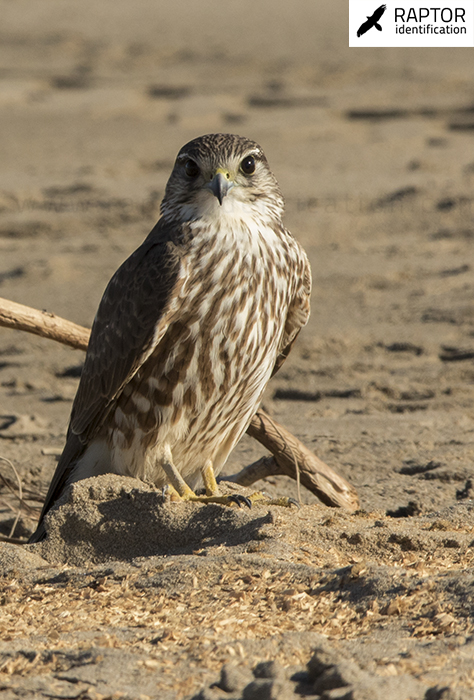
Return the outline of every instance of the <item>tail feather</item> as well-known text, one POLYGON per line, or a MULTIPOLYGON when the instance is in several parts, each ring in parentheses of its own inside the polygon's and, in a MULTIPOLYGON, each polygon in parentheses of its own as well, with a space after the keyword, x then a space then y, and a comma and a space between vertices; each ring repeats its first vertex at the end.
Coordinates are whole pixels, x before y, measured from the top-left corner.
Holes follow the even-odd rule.
POLYGON ((46 497, 36 530, 31 536, 28 541, 29 544, 41 541, 46 537, 46 531, 44 525, 44 517, 61 495, 64 489, 67 485, 72 471, 78 459, 86 448, 74 433, 70 432, 65 446, 60 458, 46 497))

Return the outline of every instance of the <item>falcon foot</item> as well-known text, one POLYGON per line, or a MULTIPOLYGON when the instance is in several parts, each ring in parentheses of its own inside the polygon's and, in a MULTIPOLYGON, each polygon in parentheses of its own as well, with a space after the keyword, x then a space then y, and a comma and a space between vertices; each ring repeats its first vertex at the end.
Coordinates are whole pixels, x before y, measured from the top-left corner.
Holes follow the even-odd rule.
POLYGON ((250 510, 252 506, 252 503, 250 499, 240 494, 236 494, 234 495, 229 495, 228 497, 229 499, 237 504, 239 508, 243 505, 247 506, 250 510))
POLYGON ((197 495, 189 487, 180 494, 172 485, 168 484, 162 488, 162 496, 163 500, 178 501, 195 502, 207 504, 211 503, 215 503, 226 506, 230 506, 237 505, 240 509, 243 505, 251 509, 252 505, 251 499, 240 494, 230 494, 222 495, 218 492, 211 495, 197 495))
POLYGON ((282 507, 288 507, 295 506, 300 509, 300 504, 294 499, 289 497, 271 498, 263 492, 256 492, 250 496, 249 499, 252 503, 264 505, 274 505, 282 507))
POLYGON ((287 498, 271 499, 263 493, 257 492, 248 497, 241 494, 221 494, 215 476, 211 460, 207 461, 201 469, 201 475, 206 491, 205 495, 196 495, 177 470, 171 459, 171 453, 168 446, 161 464, 168 478, 167 492, 171 500, 181 500, 189 502, 212 503, 228 506, 236 505, 240 508, 244 505, 250 509, 253 503, 261 503, 265 505, 277 505, 287 507, 298 504, 293 498, 287 498))
POLYGON ((239 494, 217 495, 205 496, 199 496, 195 495, 184 499, 194 502, 211 503, 215 503, 228 506, 236 505, 240 508, 244 505, 250 509, 252 505, 251 499, 239 494))

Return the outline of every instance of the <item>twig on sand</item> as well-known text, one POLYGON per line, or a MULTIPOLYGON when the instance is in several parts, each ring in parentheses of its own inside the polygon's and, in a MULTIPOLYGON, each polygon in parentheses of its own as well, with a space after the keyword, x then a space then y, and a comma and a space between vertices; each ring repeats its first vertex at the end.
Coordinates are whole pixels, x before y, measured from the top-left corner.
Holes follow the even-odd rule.
POLYGON ((320 459, 289 431, 260 409, 253 418, 247 430, 248 434, 256 439, 273 453, 272 457, 264 457, 243 469, 238 473, 225 479, 244 485, 250 485, 256 481, 271 475, 286 475, 296 479, 295 470, 295 457, 297 462, 302 485, 319 498, 326 505, 334 507, 343 507, 348 510, 353 511, 359 507, 359 501, 356 490, 344 479, 320 459))
MULTIPOLYGON (((249 435, 261 443, 272 453, 274 457, 265 457, 232 476, 230 480, 242 485, 248 485, 266 476, 284 474, 296 479, 299 468, 301 483, 327 505, 354 511, 360 506, 357 494, 353 487, 300 442, 295 436, 260 409, 252 419, 247 431, 249 435)), ((23 330, 53 340, 77 349, 87 350, 90 330, 48 312, 42 311, 0 298, 0 325, 19 330, 23 330)))
POLYGON ((18 496, 19 504, 16 516, 10 531, 9 538, 12 538, 19 520, 21 512, 23 497, 22 485, 21 480, 17 471, 12 462, 6 458, 0 456, 0 460, 6 462, 11 468, 16 478, 18 486, 18 496))
POLYGON ((25 505, 23 499, 23 489, 20 477, 13 463, 7 458, 0 456, 0 460, 8 464, 14 473, 17 482, 18 490, 18 495, 16 492, 9 479, 5 478, 0 472, 0 479, 10 492, 17 497, 19 502, 18 507, 15 509, 10 503, 4 503, 14 512, 16 512, 16 516, 12 525, 9 536, 0 535, 0 541, 16 544, 23 544, 26 540, 22 538, 16 538, 13 536, 21 514, 22 506, 25 505))

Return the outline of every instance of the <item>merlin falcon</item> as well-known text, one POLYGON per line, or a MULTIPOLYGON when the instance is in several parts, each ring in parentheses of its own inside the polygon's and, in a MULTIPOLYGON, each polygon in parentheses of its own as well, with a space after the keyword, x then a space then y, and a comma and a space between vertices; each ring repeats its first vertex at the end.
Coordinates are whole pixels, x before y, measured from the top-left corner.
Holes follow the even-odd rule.
POLYGON ((233 498, 220 496, 215 476, 219 474, 230 453, 247 428, 258 407, 269 380, 285 360, 298 333, 308 320, 312 276, 306 254, 282 223, 284 201, 277 182, 258 143, 232 134, 210 134, 192 140, 179 151, 161 206, 161 218, 141 246, 121 265, 107 286, 94 321, 82 375, 72 409, 66 443, 46 498, 38 527, 30 541, 38 541, 45 536, 44 516, 69 484, 98 474, 113 473, 132 476, 170 489, 174 495, 185 500, 225 503, 233 498), (204 484, 207 496, 196 496, 193 489, 204 484))

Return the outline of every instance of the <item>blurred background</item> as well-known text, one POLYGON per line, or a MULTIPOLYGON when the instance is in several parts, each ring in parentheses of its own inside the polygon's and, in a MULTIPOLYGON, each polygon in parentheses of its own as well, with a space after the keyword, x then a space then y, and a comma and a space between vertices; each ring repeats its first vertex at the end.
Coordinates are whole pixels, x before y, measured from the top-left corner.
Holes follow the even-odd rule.
MULTIPOLYGON (((469 495, 473 449, 474 348, 472 187, 474 175, 474 118, 473 49, 348 49, 348 3, 339 1, 250 2, 119 0, 68 2, 61 0, 0 0, 0 296, 51 311, 89 327, 106 283, 116 268, 143 240, 159 216, 159 204, 176 154, 183 144, 204 132, 237 132, 260 142, 280 183, 287 205, 286 224, 308 251, 314 272, 313 316, 293 354, 268 391, 264 406, 358 488, 365 508, 390 509, 416 500, 421 508, 450 503, 469 495)), ((60 452, 83 355, 22 333, 0 329, 0 406, 7 419, 0 423, 0 450, 18 464, 32 483, 46 483, 54 467, 54 450, 60 452)), ((261 455, 260 447, 247 437, 230 461, 229 472, 261 455)), ((269 488, 288 490, 293 485, 278 479, 269 488)))

